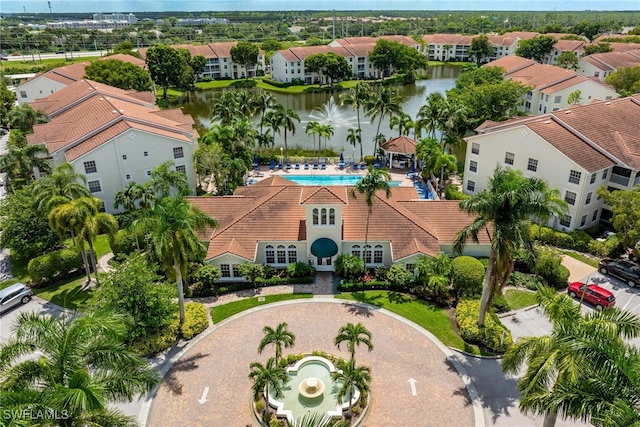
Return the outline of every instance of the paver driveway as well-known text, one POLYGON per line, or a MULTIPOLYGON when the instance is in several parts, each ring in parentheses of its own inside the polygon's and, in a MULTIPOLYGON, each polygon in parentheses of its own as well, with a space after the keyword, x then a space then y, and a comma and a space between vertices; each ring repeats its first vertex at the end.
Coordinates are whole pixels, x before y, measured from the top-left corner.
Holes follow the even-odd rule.
POLYGON ((367 309, 334 300, 319 300, 315 299, 274 305, 247 312, 229 322, 220 324, 214 331, 191 348, 168 372, 153 401, 148 420, 148 426, 235 426, 242 427, 253 425, 250 409, 251 385, 248 375, 250 361, 265 362, 274 352, 269 346, 261 356, 257 354, 257 346, 263 335, 262 328, 266 325, 274 327, 284 320, 296 337, 296 346, 286 352, 308 352, 322 350, 347 357, 345 345, 340 352, 332 343, 340 327, 348 322, 362 322, 373 334, 374 351, 368 352, 363 347, 356 350, 357 363, 372 366, 372 408, 364 424, 368 427, 383 426, 450 426, 461 427, 474 425, 473 411, 462 379, 448 362, 445 355, 427 336, 405 323, 375 309, 367 309), (206 403, 199 403, 205 387, 209 387, 206 403), (412 394, 410 378, 416 379, 416 395, 412 394))

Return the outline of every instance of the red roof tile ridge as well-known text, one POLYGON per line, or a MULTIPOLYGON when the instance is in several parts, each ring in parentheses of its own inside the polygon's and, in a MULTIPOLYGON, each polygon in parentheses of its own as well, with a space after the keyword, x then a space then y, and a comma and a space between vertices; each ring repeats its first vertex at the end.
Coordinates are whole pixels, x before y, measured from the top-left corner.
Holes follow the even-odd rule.
POLYGON ((631 135, 626 134, 619 131, 615 131, 614 136, 615 140, 630 154, 634 156, 640 156, 640 144, 637 144, 637 138, 635 138, 631 135))
MULTIPOLYGON (((317 195, 321 192, 325 192, 328 193, 336 199, 337 199, 343 204, 348 204, 346 197, 344 199, 332 189, 336 188, 336 187, 319 186, 307 196, 303 198, 304 193, 304 189, 305 188, 301 187, 300 198, 300 205, 305 204, 308 200, 317 195)), ((343 188, 346 193, 346 187, 337 187, 337 188, 343 188)))
POLYGON ((247 251, 248 252, 240 242, 234 238, 232 238, 227 246, 226 250, 222 249, 221 253, 230 253, 246 258, 244 255, 247 251))

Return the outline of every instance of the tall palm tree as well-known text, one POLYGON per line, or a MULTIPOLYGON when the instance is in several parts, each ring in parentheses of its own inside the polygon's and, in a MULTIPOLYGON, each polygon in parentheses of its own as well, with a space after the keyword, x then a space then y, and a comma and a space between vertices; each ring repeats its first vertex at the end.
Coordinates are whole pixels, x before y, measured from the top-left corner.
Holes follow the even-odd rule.
POLYGON ((325 153, 327 149, 327 141, 333 136, 334 132, 334 128, 329 124, 322 124, 324 125, 320 125, 319 134, 320 137, 324 137, 325 139, 325 153))
POLYGON ((441 197, 442 195, 442 191, 444 187, 444 174, 445 170, 448 172, 455 172, 457 169, 457 160, 455 156, 447 153, 443 149, 439 149, 435 151, 433 160, 433 166, 435 170, 440 170, 440 178, 437 189, 441 197))
MULTIPOLYGON (((362 141, 361 130, 359 129, 349 129, 346 138, 348 143, 352 145, 355 149, 357 142, 361 145, 362 141)), ((360 160, 362 160, 362 151, 360 160)))
POLYGON ((30 104, 26 103, 22 103, 22 104, 11 109, 7 116, 8 116, 9 123, 12 129, 19 129, 23 134, 33 133, 33 126, 37 124, 46 123, 48 120, 41 111, 37 111, 32 108, 30 104))
POLYGON ((341 343, 346 342, 348 352, 349 351, 351 360, 355 359, 355 351, 357 346, 363 344, 367 347, 369 352, 373 350, 372 333, 361 323, 356 324, 348 323, 340 327, 338 334, 335 338, 334 343, 339 349, 341 343))
POLYGON ((292 332, 288 330, 288 325, 285 321, 278 325, 276 329, 266 326, 263 328, 264 336, 261 341, 258 348, 258 352, 260 355, 266 346, 273 344, 275 351, 275 362, 278 363, 282 355, 282 348, 292 348, 295 343, 295 336, 292 332))
POLYGON ((123 316, 112 313, 104 314, 76 312, 59 317, 30 313, 21 313, 13 326, 14 338, 0 346, 0 391, 3 403, 3 409, 46 410, 66 415, 66 419, 57 421, 61 426, 101 425, 134 426, 134 421, 120 412, 109 409, 109 405, 116 402, 132 401, 134 395, 138 393, 146 394, 152 390, 159 381, 158 373, 143 359, 128 350, 124 342, 126 331, 123 316), (37 358, 30 357, 35 353, 39 354, 37 358))
POLYGON ((274 107, 276 103, 276 99, 271 94, 267 92, 262 90, 253 98, 253 102, 254 106, 260 113, 260 136, 264 135, 263 129, 264 119, 266 112, 270 109, 274 107))
MULTIPOLYGON (((354 110, 356 110, 358 129, 360 135, 362 130, 361 124, 360 115, 360 109, 366 107, 371 94, 371 87, 367 83, 359 82, 348 91, 340 94, 340 102, 341 106, 346 105, 352 105, 354 110)), ((362 160, 364 156, 363 151, 362 142, 360 138, 360 159, 362 160)))
POLYGON ((368 236, 370 216, 372 211, 373 202, 377 191, 384 191, 386 198, 389 198, 391 194, 391 188, 389 184, 391 177, 390 173, 384 169, 376 169, 370 165, 366 176, 361 179, 351 190, 352 197, 356 198, 356 193, 363 194, 365 202, 368 208, 367 213, 365 232, 365 240, 363 254, 363 259, 365 263, 365 268, 366 270, 367 256, 368 236))
POLYGON ((427 131, 429 136, 432 138, 436 138, 436 131, 441 121, 442 111, 445 101, 444 96, 439 92, 432 92, 426 99, 427 103, 420 108, 417 117, 422 120, 424 127, 427 131))
POLYGON ((288 156, 287 134, 288 130, 293 135, 295 135, 296 129, 295 121, 300 122, 300 118, 296 112, 290 108, 279 110, 281 118, 282 127, 284 131, 284 144, 285 156, 289 157, 288 156))
POLYGON ((168 197, 171 193, 171 189, 175 188, 180 196, 184 196, 189 194, 189 185, 185 174, 176 170, 173 168, 175 164, 173 160, 167 160, 156 167, 152 169, 149 184, 155 193, 162 197, 168 197))
MULTIPOLYGON (((315 134, 319 134, 320 128, 320 123, 316 121, 310 121, 312 122, 308 122, 306 126, 305 131, 307 135, 311 135, 313 138, 313 149, 315 152, 315 134)), ((320 142, 319 144, 319 152, 320 150, 320 142)))
POLYGON ((423 255, 419 256, 415 264, 415 274, 426 286, 431 292, 434 299, 439 295, 446 295, 451 282, 452 266, 452 261, 448 254, 442 253, 434 257, 423 255))
POLYGON ((266 365, 263 365, 258 362, 252 362, 250 365, 251 371, 248 377, 253 380, 252 390, 254 394, 254 399, 258 399, 264 391, 266 401, 265 408, 265 412, 269 410, 269 400, 270 388, 274 389, 275 397, 281 397, 284 385, 286 385, 290 378, 285 368, 278 365, 273 357, 268 359, 266 365))
POLYGON ((281 129, 284 125, 284 114, 285 108, 280 104, 276 104, 273 109, 267 112, 264 117, 263 122, 269 126, 272 130, 272 148, 275 143, 275 139, 276 133, 279 134, 281 133, 281 129))
POLYGON ((404 135, 408 135, 414 125, 413 121, 409 115, 405 113, 399 114, 392 114, 390 119, 389 126, 392 131, 397 125, 398 129, 398 137, 404 135))
POLYGON ((185 322, 184 303, 183 278, 186 274, 186 269, 190 258, 203 253, 205 248, 198 235, 199 232, 204 232, 207 227, 216 227, 219 222, 203 213, 180 196, 169 196, 157 200, 149 211, 149 215, 133 221, 149 231, 149 247, 152 248, 153 254, 160 262, 169 278, 175 278, 177 283, 180 314, 180 324, 185 322))
POLYGON ((532 216, 544 222, 554 215, 562 215, 566 209, 566 204, 559 196, 559 191, 550 189, 547 182, 538 178, 527 178, 519 171, 508 169, 498 166, 489 181, 487 189, 473 195, 460 203, 460 208, 466 212, 477 216, 473 222, 464 228, 457 234, 454 245, 454 252, 462 253, 467 240, 472 239, 477 242, 479 233, 489 233, 487 226, 492 225, 490 255, 483 290, 478 324, 482 327, 493 297, 499 293, 507 282, 515 262, 515 255, 519 249, 530 255, 531 259, 535 259, 534 249, 528 233, 528 225, 532 216))
POLYGON ((35 201, 37 208, 40 212, 50 212, 53 207, 69 202, 70 200, 82 197, 88 197, 92 196, 86 186, 86 177, 82 174, 76 172, 70 163, 65 163, 57 166, 53 173, 41 177, 36 183, 34 187, 35 201))
POLYGON ((9 186, 14 180, 14 185, 20 181, 26 182, 33 179, 34 168, 38 168, 41 173, 49 173, 51 170, 50 164, 42 157, 48 154, 48 150, 45 145, 37 144, 31 145, 9 145, 6 154, 0 156, 0 171, 6 172, 9 186))
POLYGON ((124 190, 119 190, 114 193, 114 203, 113 205, 114 209, 118 209, 121 205, 127 212, 134 212, 136 209, 136 203, 140 198, 142 194, 144 187, 136 182, 130 182, 124 190))
POLYGON ((396 88, 389 86, 382 86, 377 94, 372 96, 369 100, 367 107, 367 115, 371 117, 372 120, 379 116, 379 119, 376 131, 376 135, 380 135, 380 128, 383 118, 388 114, 400 114, 402 110, 401 107, 402 97, 396 88))
POLYGON ((48 221, 51 229, 59 235, 62 239, 66 238, 66 233, 69 232, 74 243, 78 245, 82 258, 87 279, 87 283, 91 283, 91 270, 85 248, 84 243, 80 244, 76 242, 76 238, 80 224, 85 216, 84 210, 79 204, 68 202, 52 208, 48 215, 48 221))
MULTIPOLYGON (((640 400, 636 389, 640 384, 640 373, 624 369, 631 364, 640 362, 638 351, 630 352, 623 340, 640 336, 640 318, 618 309, 609 309, 602 312, 593 312, 583 315, 579 306, 564 294, 558 294, 552 289, 542 286, 536 296, 544 313, 552 323, 552 331, 550 335, 520 338, 507 352, 502 360, 502 370, 516 374, 526 365, 525 372, 517 386, 522 396, 520 407, 525 413, 529 411, 545 415, 543 427, 553 427, 559 412, 584 419, 589 416, 607 418, 617 413, 616 405, 629 396, 625 391, 635 388, 635 422, 640 421, 640 400), (605 387, 595 386, 605 384, 605 387)), ((633 399, 620 407, 633 408, 633 399)), ((612 425, 635 425, 632 423, 616 423, 612 425)), ((596 425, 604 425, 594 420, 596 425)))
POLYGON ((212 119, 218 121, 223 126, 232 124, 234 118, 238 117, 240 114, 238 99, 233 90, 226 90, 214 99, 212 110, 212 119))
POLYGON ((338 402, 342 402, 348 392, 349 398, 349 412, 352 413, 353 399, 356 387, 361 393, 370 391, 369 385, 371 381, 371 368, 367 366, 356 367, 355 360, 356 359, 352 358, 348 361, 342 360, 338 362, 336 371, 331 373, 331 377, 333 381, 339 381, 342 383, 336 396, 338 402))
POLYGON ((247 118, 253 117, 256 112, 256 102, 255 97, 253 93, 247 90, 234 91, 234 93, 239 113, 244 117, 247 118))

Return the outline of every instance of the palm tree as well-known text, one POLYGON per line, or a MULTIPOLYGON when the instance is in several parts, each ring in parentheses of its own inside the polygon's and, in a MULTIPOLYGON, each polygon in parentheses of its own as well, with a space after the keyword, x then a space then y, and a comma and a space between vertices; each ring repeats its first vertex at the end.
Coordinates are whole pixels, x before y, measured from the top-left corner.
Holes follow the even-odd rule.
MULTIPOLYGON (((347 138, 346 138, 348 143, 352 145, 355 149, 356 144, 358 143, 361 145, 362 141, 361 130, 359 129, 349 129, 348 131, 347 138)), ((362 151, 360 160, 364 159, 363 158, 362 155, 362 151)))
POLYGON ((238 99, 233 91, 228 90, 223 92, 215 98, 212 108, 212 120, 218 120, 222 126, 229 125, 233 122, 233 119, 239 115, 239 108, 238 99))
POLYGON ((324 137, 325 139, 325 152, 326 154, 327 147, 327 143, 328 139, 332 137, 334 133, 334 128, 329 124, 322 124, 324 125, 320 125, 319 134, 320 137, 324 137))
MULTIPOLYGON (((616 403, 624 402, 625 384, 635 389, 636 422, 640 420, 637 387, 640 383, 640 376, 636 370, 635 375, 624 367, 639 361, 637 352, 630 352, 623 340, 640 336, 640 318, 618 309, 609 309, 602 312, 592 312, 583 316, 578 306, 567 296, 547 287, 541 287, 536 297, 544 313, 552 323, 552 334, 538 337, 523 337, 508 349, 502 361, 502 367, 504 371, 516 374, 525 366, 525 373, 518 383, 518 390, 522 395, 520 409, 526 413, 530 411, 545 415, 543 427, 553 427, 559 411, 565 415, 582 418, 603 416, 608 417, 611 410, 616 413, 616 403), (605 388, 594 385, 598 384, 606 384, 605 388), (610 392, 603 394, 603 389, 610 392)), ((620 407, 632 408, 628 401, 620 407)), ((634 425, 631 423, 616 423, 615 425, 634 425)))
POLYGON ((300 122, 300 118, 294 110, 289 108, 284 109, 277 111, 281 116, 281 121, 284 132, 284 144, 285 156, 289 157, 288 156, 287 133, 289 130, 293 136, 295 134, 296 128, 295 121, 300 122))
POLYGON ((82 197, 88 197, 92 196, 86 186, 86 177, 76 172, 70 163, 65 163, 57 166, 52 174, 43 176, 36 182, 34 187, 35 201, 37 208, 40 212, 50 212, 53 207, 69 202, 70 200, 82 197))
POLYGON ((301 417, 300 417, 293 420, 292 427, 347 427, 350 425, 347 421, 332 419, 328 414, 319 412, 309 412, 301 417))
POLYGON ((76 237, 79 226, 85 215, 81 206, 75 203, 68 202, 52 208, 48 215, 48 221, 51 229, 59 235, 62 239, 66 238, 67 231, 69 231, 73 242, 78 245, 82 258, 87 279, 87 283, 91 283, 91 271, 85 248, 84 243, 80 244, 76 243, 76 237))
POLYGON ((485 277, 478 324, 484 326, 485 315, 494 296, 501 292, 513 269, 516 254, 519 249, 530 255, 531 259, 535 259, 534 249, 528 233, 528 225, 532 216, 544 222, 554 215, 562 215, 566 209, 566 203, 559 198, 559 191, 550 189, 547 182, 538 178, 526 178, 520 171, 508 169, 498 166, 490 180, 487 189, 473 195, 460 203, 460 208, 468 213, 476 215, 475 220, 457 234, 454 245, 454 252, 462 253, 466 242, 470 238, 477 242, 479 233, 489 233, 487 226, 492 225, 490 257, 485 277))
POLYGON ((416 275, 427 287, 431 292, 434 299, 439 295, 446 295, 451 282, 452 266, 452 260, 447 254, 443 253, 435 257, 420 255, 416 261, 414 270, 416 275))
POLYGON ((295 335, 287 329, 289 325, 285 322, 283 322, 278 325, 276 329, 266 326, 263 328, 264 336, 259 345, 258 352, 260 355, 266 346, 273 344, 275 349, 275 362, 278 363, 282 355, 282 348, 292 348, 295 343, 295 335))
POLYGON ((361 393, 370 391, 369 385, 371 381, 371 368, 367 366, 356 367, 354 358, 352 358, 348 361, 340 360, 337 365, 338 370, 330 374, 333 381, 339 381, 342 383, 339 389, 336 398, 341 403, 348 392, 349 398, 349 411, 352 412, 353 400, 356 387, 361 393))
POLYGON ((389 86, 382 86, 378 93, 370 98, 368 103, 367 114, 373 120, 379 115, 379 119, 376 131, 376 135, 380 135, 380 128, 382 120, 387 114, 401 113, 401 106, 402 98, 397 89, 389 86))
POLYGON ((28 103, 24 103, 11 109, 11 111, 7 114, 11 128, 20 130, 23 134, 33 133, 33 125, 44 123, 48 121, 41 111, 35 111, 28 103))
POLYGON ((265 91, 260 91, 253 99, 253 103, 255 108, 261 113, 260 120, 260 133, 261 137, 264 134, 263 129, 263 125, 266 112, 270 109, 274 107, 276 103, 276 99, 269 93, 265 91))
POLYGON ((217 221, 203 213, 180 196, 169 196, 157 200, 149 211, 149 215, 135 220, 134 223, 149 231, 149 247, 152 248, 153 254, 160 262, 169 278, 176 278, 178 291, 180 314, 180 324, 185 323, 184 304, 183 277, 184 278, 189 259, 204 252, 205 247, 198 236, 198 232, 204 232, 206 227, 217 227, 217 221))
MULTIPOLYGON (((308 136, 311 135, 313 138, 313 149, 315 152, 315 134, 319 134, 320 128, 320 123, 316 121, 310 121, 312 122, 308 122, 306 126, 305 131, 308 136)), ((320 142, 319 144, 319 151, 320 149, 320 142)))
POLYGON ((126 329, 123 316, 112 313, 91 313, 81 314, 77 312, 59 317, 29 313, 21 313, 13 326, 15 337, 0 346, 0 388, 4 409, 43 410, 66 414, 67 419, 58 421, 62 426, 100 425, 134 426, 134 421, 120 412, 109 409, 109 405, 116 402, 132 401, 133 396, 138 393, 146 394, 152 390, 159 381, 158 373, 147 362, 130 351, 124 344, 126 329))
POLYGON ((398 137, 404 135, 408 135, 410 131, 413 127, 414 123, 409 115, 405 113, 402 113, 398 115, 393 114, 390 119, 389 126, 392 131, 397 125, 398 129, 398 137))
POLYGON ((253 117, 257 109, 255 97, 253 93, 247 90, 242 90, 233 92, 236 100, 238 111, 244 118, 248 118, 253 117))
POLYGON ((457 160, 455 156, 447 153, 443 149, 439 149, 434 152, 434 157, 432 160, 434 170, 440 169, 440 178, 437 188, 438 191, 441 197, 442 195, 442 190, 444 187, 444 176, 445 168, 449 172, 455 172, 457 169, 457 160))
POLYGON ((184 196, 189 194, 189 185, 185 174, 172 168, 175 164, 173 160, 167 160, 151 170, 151 179, 149 182, 153 191, 161 197, 168 197, 171 193, 171 188, 176 188, 179 195, 184 196))
POLYGON ((33 179, 34 168, 38 168, 41 173, 49 173, 51 169, 50 165, 42 156, 48 155, 48 150, 45 145, 37 144, 31 145, 9 145, 6 154, 0 156, 0 171, 6 172, 7 176, 7 180, 10 185, 13 181, 18 182, 18 180, 25 182, 33 179))
MULTIPOLYGON (((352 105, 354 110, 356 111, 358 128, 358 133, 360 136, 362 130, 360 116, 360 109, 366 106, 371 94, 371 88, 367 83, 359 82, 347 92, 340 94, 340 102, 341 106, 346 105, 352 105)), ((360 145, 360 159, 362 160, 364 156, 361 138, 359 141, 360 145)))
POLYGON ((391 177, 390 173, 384 169, 376 169, 370 165, 366 176, 361 179, 351 190, 352 197, 356 198, 356 193, 364 194, 366 204, 368 208, 367 213, 365 232, 365 240, 363 254, 363 259, 365 263, 365 268, 366 270, 367 256, 367 252, 369 224, 374 199, 376 195, 376 192, 380 190, 385 192, 386 198, 389 198, 391 194, 391 188, 389 184, 391 177))
POLYGON ((428 134, 431 138, 436 138, 436 131, 441 121, 442 110, 445 102, 444 96, 439 92, 432 92, 426 99, 427 103, 421 107, 417 115, 420 120, 421 118, 425 129, 427 130, 428 134))
POLYGON ((338 334, 335 338, 334 343, 340 349, 340 344, 346 341, 347 345, 347 350, 349 351, 351 360, 353 360, 355 356, 355 350, 358 345, 363 344, 367 347, 369 352, 373 350, 373 343, 371 342, 372 336, 371 332, 361 323, 355 325, 351 323, 348 323, 340 327, 338 334))
POLYGON ((130 182, 124 190, 119 190, 114 193, 114 203, 113 205, 114 209, 118 209, 121 205, 127 212, 134 212, 136 209, 136 203, 140 198, 143 192, 144 186, 139 184, 135 182, 130 182))
POLYGON ((251 372, 248 377, 253 380, 252 390, 254 394, 254 399, 257 400, 264 391, 266 400, 265 409, 265 414, 269 407, 269 389, 272 388, 275 393, 275 397, 282 397, 283 386, 287 384, 290 378, 285 368, 278 365, 273 357, 268 359, 266 365, 263 365, 258 362, 253 362, 250 364, 251 372))
POLYGON ((276 104, 273 109, 267 112, 264 117, 262 122, 268 125, 272 130, 272 140, 271 138, 272 148, 275 143, 275 139, 276 133, 279 134, 281 133, 281 129, 283 126, 283 120, 284 120, 282 112, 285 108, 280 104, 276 104))

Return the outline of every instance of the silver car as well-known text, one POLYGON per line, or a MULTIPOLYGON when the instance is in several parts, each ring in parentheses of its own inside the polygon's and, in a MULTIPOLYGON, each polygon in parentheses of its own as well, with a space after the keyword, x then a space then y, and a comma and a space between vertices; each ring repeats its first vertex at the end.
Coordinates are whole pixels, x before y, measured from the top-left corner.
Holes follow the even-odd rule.
POLYGON ((16 283, 4 289, 0 290, 0 312, 4 312, 18 305, 28 303, 32 298, 33 292, 28 286, 22 283, 16 283))

